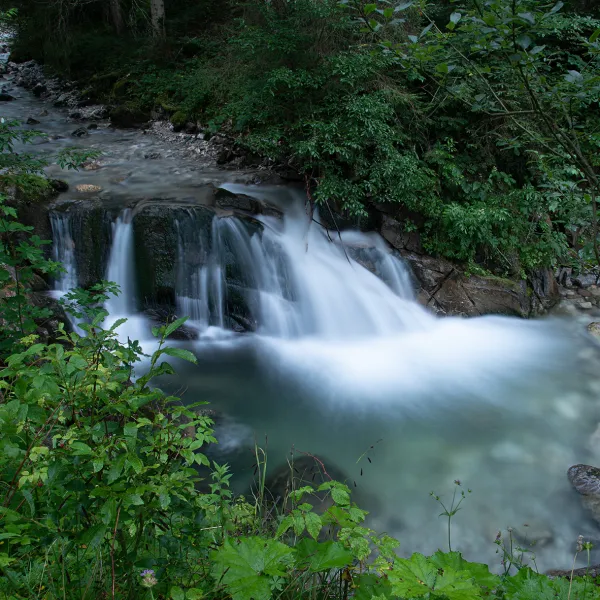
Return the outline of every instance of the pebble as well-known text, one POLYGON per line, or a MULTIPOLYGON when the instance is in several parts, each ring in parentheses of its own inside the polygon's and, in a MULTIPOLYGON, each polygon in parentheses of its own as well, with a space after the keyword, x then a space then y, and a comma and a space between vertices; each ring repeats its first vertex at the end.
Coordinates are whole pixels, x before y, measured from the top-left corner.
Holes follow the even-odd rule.
POLYGON ((88 184, 80 184, 76 186, 75 185, 75 189, 80 192, 98 192, 102 190, 100 186, 88 184))
POLYGON ((578 304, 579 308, 586 310, 592 309, 593 307, 593 306, 592 302, 588 301, 584 301, 586 302, 581 302, 578 304))

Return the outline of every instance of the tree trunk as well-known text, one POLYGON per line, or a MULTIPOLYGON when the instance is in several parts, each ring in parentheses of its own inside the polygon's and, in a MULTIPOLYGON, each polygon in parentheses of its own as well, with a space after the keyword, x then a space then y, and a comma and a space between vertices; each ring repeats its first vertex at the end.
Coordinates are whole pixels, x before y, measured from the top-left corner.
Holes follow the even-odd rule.
POLYGON ((115 29, 118 34, 121 34, 123 30, 123 19, 121 5, 121 0, 110 0, 110 10, 112 22, 115 29))
POLYGON ((165 15, 164 0, 151 0, 151 19, 152 23, 153 35, 158 38, 161 38, 165 36, 165 15))

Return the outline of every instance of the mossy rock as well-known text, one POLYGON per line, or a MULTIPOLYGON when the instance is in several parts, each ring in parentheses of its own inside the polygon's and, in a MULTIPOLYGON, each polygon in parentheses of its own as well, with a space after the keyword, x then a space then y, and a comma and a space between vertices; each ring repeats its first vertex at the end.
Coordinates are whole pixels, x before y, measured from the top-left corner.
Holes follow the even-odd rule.
POLYGON ((175 131, 181 131, 185 127, 188 122, 188 115, 183 111, 177 111, 171 116, 170 121, 173 126, 175 131))
POLYGON ((150 120, 150 115, 138 106, 133 104, 126 104, 115 107, 111 110, 110 115, 111 122, 115 127, 130 128, 134 128, 141 127, 150 120))

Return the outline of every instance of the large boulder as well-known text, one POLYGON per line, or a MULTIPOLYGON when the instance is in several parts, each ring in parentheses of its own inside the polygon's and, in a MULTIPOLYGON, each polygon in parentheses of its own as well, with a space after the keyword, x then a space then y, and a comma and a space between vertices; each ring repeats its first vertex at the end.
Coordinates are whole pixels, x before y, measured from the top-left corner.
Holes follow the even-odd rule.
POLYGON ((390 216, 383 215, 381 234, 400 254, 410 267, 413 273, 419 301, 423 304, 442 314, 453 315, 476 316, 487 314, 499 314, 526 317, 542 312, 557 302, 559 298, 558 287, 550 271, 541 271, 531 274, 530 281, 515 280, 493 276, 468 275, 457 265, 443 258, 435 258, 422 253, 419 236, 415 233, 405 231, 401 224, 390 216))
POLYGON ((567 474, 570 482, 573 487, 582 497, 582 504, 596 522, 600 524, 600 469, 591 465, 580 464, 570 467, 567 474))

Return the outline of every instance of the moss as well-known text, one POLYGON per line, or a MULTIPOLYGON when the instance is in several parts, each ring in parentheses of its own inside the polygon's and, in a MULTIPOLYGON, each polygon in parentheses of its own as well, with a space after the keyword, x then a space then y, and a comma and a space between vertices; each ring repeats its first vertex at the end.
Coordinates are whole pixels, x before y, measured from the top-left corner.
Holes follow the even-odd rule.
POLYGON ((179 129, 184 128, 188 121, 188 114, 183 111, 179 110, 171 116, 170 120, 175 129, 179 129))
POLYGON ((44 202, 54 197, 56 192, 50 181, 46 177, 33 174, 20 174, 18 177, 7 175, 0 177, 0 190, 14 196, 16 200, 24 201, 30 203, 39 203, 44 202))

